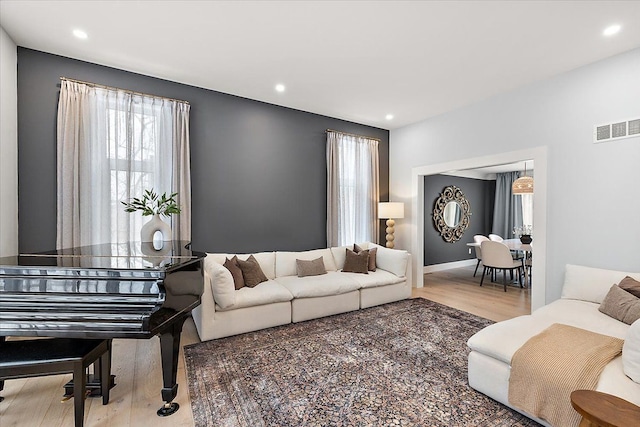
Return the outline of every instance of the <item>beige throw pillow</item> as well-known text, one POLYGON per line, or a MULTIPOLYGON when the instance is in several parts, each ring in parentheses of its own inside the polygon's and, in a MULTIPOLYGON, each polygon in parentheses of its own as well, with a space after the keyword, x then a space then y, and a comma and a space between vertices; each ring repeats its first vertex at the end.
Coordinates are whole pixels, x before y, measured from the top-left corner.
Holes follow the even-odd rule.
POLYGON ((640 299, 630 293, 625 291, 616 285, 613 285, 605 297, 598 310, 611 317, 630 325, 637 320, 640 319, 640 299))
POLYGON ((627 276, 617 285, 622 289, 630 293, 639 298, 640 298, 640 281, 636 280, 629 276, 627 276))
POLYGON ((313 276, 322 275, 327 273, 322 256, 318 258, 313 260, 304 260, 296 259, 297 275, 298 277, 313 276))
POLYGON ((238 264, 242 272, 243 277, 245 286, 252 288, 258 284, 267 281, 268 279, 262 270, 259 264, 253 255, 250 255, 248 259, 245 261, 238 259, 238 264))
MULTIPOLYGON (((369 253, 369 255, 368 270, 371 271, 375 272, 376 270, 376 258, 377 248, 376 247, 368 249, 369 253)), ((354 244, 354 249, 352 250, 356 253, 359 253, 364 250, 359 246, 356 244, 354 244)))
POLYGON ((342 272, 348 272, 368 274, 369 258, 369 250, 364 250, 358 253, 346 248, 346 256, 344 266, 342 272))

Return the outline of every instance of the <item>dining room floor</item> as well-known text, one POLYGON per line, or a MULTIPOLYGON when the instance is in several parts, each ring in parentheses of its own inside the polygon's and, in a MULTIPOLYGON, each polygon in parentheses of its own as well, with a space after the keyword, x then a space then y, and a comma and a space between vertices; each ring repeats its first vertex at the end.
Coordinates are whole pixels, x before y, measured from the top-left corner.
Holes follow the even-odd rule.
POLYGON ((412 297, 419 297, 424 298, 495 321, 500 321, 531 313, 531 289, 523 288, 512 282, 507 288, 507 293, 503 289, 501 272, 496 282, 491 282, 486 276, 482 288, 480 284, 482 273, 482 266, 478 269, 478 273, 473 277, 475 266, 469 266, 424 274, 424 288, 412 288, 412 297))

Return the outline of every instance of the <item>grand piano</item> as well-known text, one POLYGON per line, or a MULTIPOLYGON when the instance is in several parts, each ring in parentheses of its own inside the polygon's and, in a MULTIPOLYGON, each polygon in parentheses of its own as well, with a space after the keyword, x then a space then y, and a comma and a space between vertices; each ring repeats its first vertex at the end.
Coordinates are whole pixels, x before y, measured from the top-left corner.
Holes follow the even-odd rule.
POLYGON ((163 376, 162 398, 165 403, 158 411, 158 415, 165 416, 174 413, 180 406, 172 400, 176 397, 178 386, 176 382, 180 337, 184 322, 193 308, 199 305, 203 289, 202 260, 206 254, 191 250, 189 242, 183 241, 163 242, 160 248, 154 248, 153 243, 134 242, 88 246, 0 258, 0 350, 6 336, 63 337, 72 338, 125 338, 144 339, 159 335, 160 341, 163 376))

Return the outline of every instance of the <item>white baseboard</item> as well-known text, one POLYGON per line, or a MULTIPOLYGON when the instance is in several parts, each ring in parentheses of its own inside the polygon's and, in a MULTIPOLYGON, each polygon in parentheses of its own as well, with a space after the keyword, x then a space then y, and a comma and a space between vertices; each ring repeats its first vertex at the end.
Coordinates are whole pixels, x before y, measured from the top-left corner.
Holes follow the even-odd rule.
POLYGON ((423 273, 428 273, 447 270, 451 269, 464 267, 471 266, 475 266, 478 260, 474 258, 475 259, 464 260, 453 262, 446 263, 427 266, 423 266, 423 273))

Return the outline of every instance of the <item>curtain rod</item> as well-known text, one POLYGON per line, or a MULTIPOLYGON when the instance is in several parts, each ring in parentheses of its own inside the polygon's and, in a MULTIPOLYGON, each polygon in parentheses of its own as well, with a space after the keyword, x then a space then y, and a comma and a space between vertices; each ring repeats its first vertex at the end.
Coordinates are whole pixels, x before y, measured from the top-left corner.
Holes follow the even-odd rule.
POLYGON ((325 131, 326 133, 331 132, 338 133, 346 135, 358 137, 365 138, 378 141, 379 142, 381 142, 381 139, 373 137, 366 136, 357 134, 339 131, 331 129, 328 129, 325 131))
POLYGON ((88 86, 111 90, 116 90, 124 92, 129 94, 150 97, 178 102, 188 104, 190 103, 187 101, 166 97, 134 91, 110 86, 103 85, 91 82, 83 81, 69 78, 61 76, 60 79, 76 83, 84 84, 88 86))

